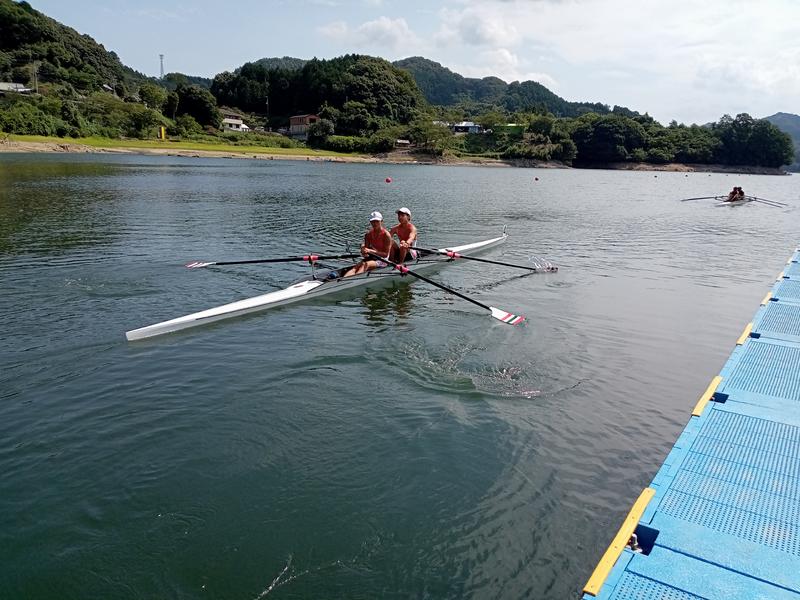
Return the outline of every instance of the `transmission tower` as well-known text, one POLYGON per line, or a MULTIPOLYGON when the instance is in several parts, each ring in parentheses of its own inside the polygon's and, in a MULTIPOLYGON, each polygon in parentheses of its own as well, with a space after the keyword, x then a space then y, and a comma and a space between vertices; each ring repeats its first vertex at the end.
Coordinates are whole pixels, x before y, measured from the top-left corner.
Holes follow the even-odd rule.
POLYGON ((160 78, 163 79, 164 77, 164 56, 163 54, 159 54, 160 62, 160 78))

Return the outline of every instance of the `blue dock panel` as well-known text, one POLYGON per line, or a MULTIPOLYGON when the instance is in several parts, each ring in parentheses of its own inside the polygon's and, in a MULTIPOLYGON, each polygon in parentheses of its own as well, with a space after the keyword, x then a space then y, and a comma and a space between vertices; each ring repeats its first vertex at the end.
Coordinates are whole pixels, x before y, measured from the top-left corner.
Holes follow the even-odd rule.
POLYGON ((584 600, 783 599, 800 600, 800 250, 792 256, 721 371, 698 402, 688 424, 648 488, 636 504, 584 589, 584 600))

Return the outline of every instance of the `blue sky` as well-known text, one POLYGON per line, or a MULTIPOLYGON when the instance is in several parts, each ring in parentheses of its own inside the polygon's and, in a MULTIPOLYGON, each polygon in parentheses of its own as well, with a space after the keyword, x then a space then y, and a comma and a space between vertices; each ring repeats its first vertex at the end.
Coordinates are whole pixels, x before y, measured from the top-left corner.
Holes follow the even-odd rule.
POLYGON ((747 112, 759 118, 779 111, 800 113, 800 0, 703 0, 448 0, 426 2, 417 0, 260 0, 172 2, 104 0, 29 0, 36 9, 98 40, 130 66, 149 75, 158 75, 160 54, 165 54, 165 70, 209 77, 265 56, 330 57, 352 52, 376 55, 392 60, 420 54, 468 77, 495 75, 507 81, 534 79, 569 100, 597 101, 648 112, 662 122, 708 123, 727 113, 747 112))

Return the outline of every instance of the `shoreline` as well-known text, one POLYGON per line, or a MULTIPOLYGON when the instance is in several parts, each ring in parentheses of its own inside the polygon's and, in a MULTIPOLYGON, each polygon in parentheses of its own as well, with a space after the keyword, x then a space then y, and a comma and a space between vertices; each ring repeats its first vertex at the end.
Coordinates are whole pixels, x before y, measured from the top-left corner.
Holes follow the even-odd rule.
POLYGON ((124 146, 110 146, 82 144, 78 141, 70 142, 16 140, 9 137, 0 139, 0 153, 126 154, 152 156, 173 156, 193 158, 232 158, 254 160, 297 160, 354 163, 435 165, 446 166, 473 166, 511 168, 577 169, 586 170, 596 169, 665 172, 742 174, 754 175, 789 175, 790 173, 779 168, 709 164, 668 163, 664 164, 640 163, 616 163, 575 167, 556 161, 540 161, 528 159, 501 159, 481 157, 437 157, 413 154, 406 150, 372 155, 345 154, 307 150, 295 153, 282 152, 265 147, 256 151, 251 148, 244 150, 219 150, 215 149, 124 146))

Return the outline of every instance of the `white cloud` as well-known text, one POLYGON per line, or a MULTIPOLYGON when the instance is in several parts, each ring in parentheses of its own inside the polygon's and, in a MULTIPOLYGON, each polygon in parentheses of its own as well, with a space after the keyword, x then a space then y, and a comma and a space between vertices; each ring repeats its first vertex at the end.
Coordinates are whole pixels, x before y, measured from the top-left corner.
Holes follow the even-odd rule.
POLYGON ((497 48, 480 53, 478 58, 471 63, 454 67, 455 71, 467 77, 480 77, 495 76, 507 82, 532 80, 538 82, 554 91, 559 87, 556 79, 549 74, 528 69, 526 63, 519 58, 517 54, 505 48, 497 48))
POLYGON ((440 30, 436 33, 435 38, 440 44, 458 43, 477 46, 514 45, 521 39, 521 35, 514 22, 505 18, 502 14, 483 10, 481 6, 458 11, 447 9, 442 10, 440 14, 441 24, 440 30))
MULTIPOLYGON (((317 31, 328 38, 340 43, 345 42, 350 46, 362 49, 371 49, 379 55, 384 56, 387 50, 394 52, 404 49, 418 47, 422 44, 403 17, 392 19, 384 15, 374 20, 365 22, 352 29, 345 21, 335 21, 318 27, 317 31)), ((344 50, 349 51, 350 47, 344 50)))
POLYGON ((349 28, 345 22, 340 20, 328 23, 317 28, 317 31, 321 34, 335 41, 342 41, 346 40, 349 34, 349 28))
POLYGON ((675 119, 686 122, 709 122, 724 114, 746 111, 757 117, 783 110, 796 113, 800 104, 800 45, 797 41, 796 24, 800 19, 800 3, 796 0, 764 0, 760 4, 745 0, 637 0, 442 0, 439 5, 406 0, 408 8, 379 0, 359 0, 362 10, 368 5, 392 6, 393 14, 368 21, 334 21, 317 29, 324 37, 337 43, 339 52, 363 51, 394 59, 418 54, 436 60, 454 71, 470 77, 497 76, 506 81, 536 80, 569 100, 593 101, 622 105, 651 114, 663 122, 675 119))
POLYGON ((558 79, 562 94, 568 98, 623 104, 665 120, 672 119, 707 121, 721 116, 707 112, 727 105, 733 108, 747 105, 755 116, 763 116, 781 108, 774 103, 780 99, 784 110, 794 110, 800 101, 800 45, 797 41, 796 23, 800 18, 800 3, 795 0, 766 0, 758 4, 744 0, 671 0, 567 0, 562 2, 541 0, 454 0, 438 12, 439 21, 434 37, 440 62, 464 65, 453 70, 480 77, 490 68, 503 79, 534 79, 552 88, 558 79), (717 95, 711 107, 711 95, 717 95))

